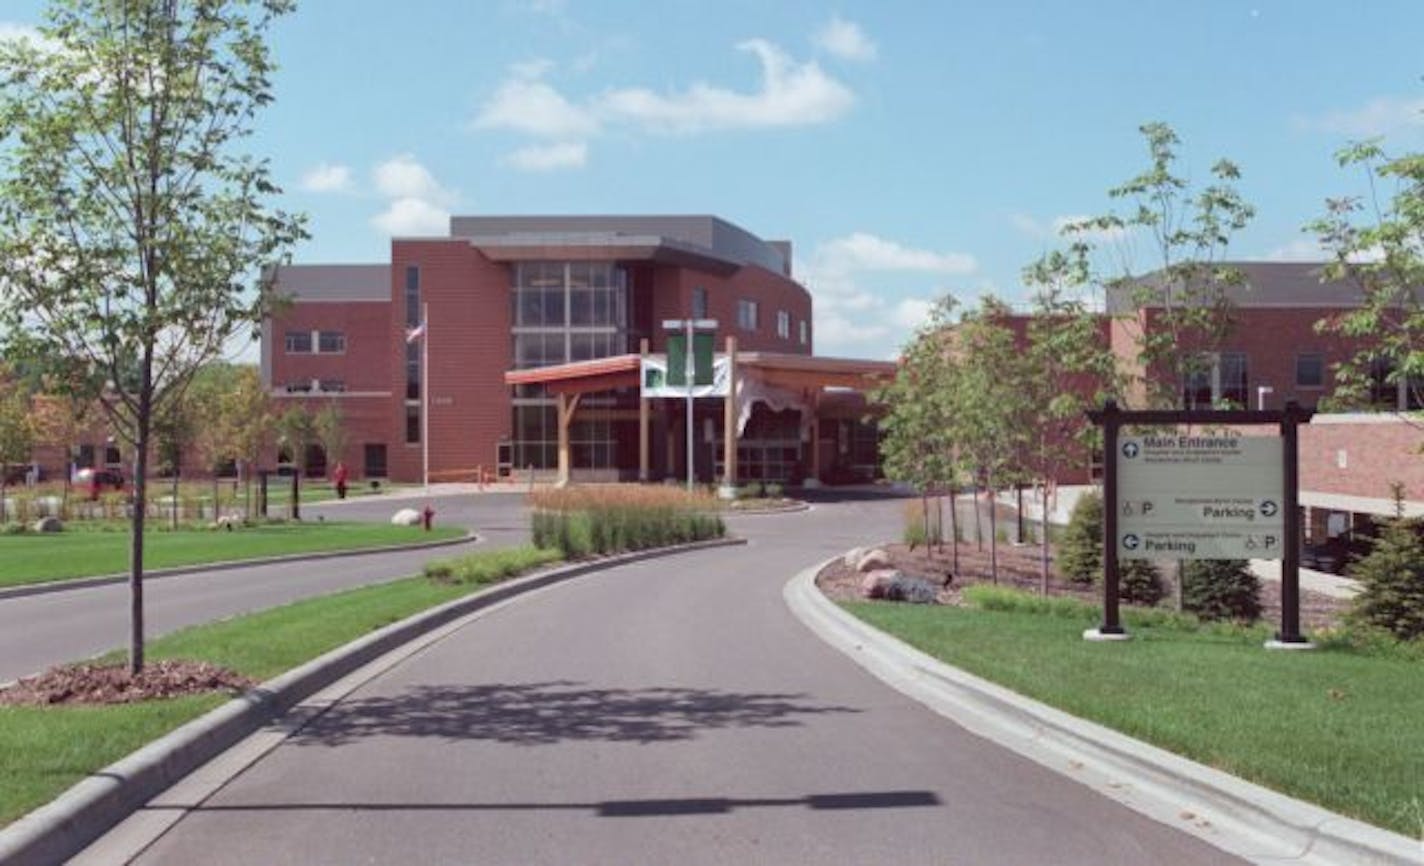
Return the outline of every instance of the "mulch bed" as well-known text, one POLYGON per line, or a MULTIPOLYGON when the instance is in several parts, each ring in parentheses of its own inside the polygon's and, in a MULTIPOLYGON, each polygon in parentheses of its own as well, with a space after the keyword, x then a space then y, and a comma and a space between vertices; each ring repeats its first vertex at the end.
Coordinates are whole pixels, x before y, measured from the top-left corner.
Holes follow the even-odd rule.
POLYGON ((254 680, 210 663, 175 660, 164 660, 147 664, 137 676, 131 676, 125 664, 83 664, 62 666, 22 680, 0 691, 0 705, 28 705, 32 706, 118 704, 220 691, 236 694, 256 684, 254 680))
MULTIPOLYGON (((936 549, 931 556, 923 546, 911 551, 905 544, 890 544, 879 547, 890 555, 892 566, 908 575, 925 578, 940 586, 937 603, 960 606, 964 604, 962 591, 965 586, 991 582, 990 553, 987 546, 980 552, 973 543, 961 543, 959 550, 959 568, 948 585, 944 585, 952 570, 950 548, 936 549)), ((1000 545, 998 552, 998 585, 1035 593, 1040 591, 1040 549, 1035 546, 1000 545)), ((1312 630, 1338 625, 1349 606, 1349 601, 1301 590, 1301 628, 1312 630)), ((860 575, 837 559, 818 574, 817 585, 833 601, 864 600, 860 594, 860 575)), ((1101 590, 1061 580, 1054 572, 1051 557, 1048 595, 1075 597, 1094 604, 1101 604, 1101 590)), ((1261 581, 1262 622, 1280 623, 1280 584, 1273 581, 1261 581)), ((1167 581, 1168 594, 1161 604, 1171 606, 1171 583, 1167 581)))

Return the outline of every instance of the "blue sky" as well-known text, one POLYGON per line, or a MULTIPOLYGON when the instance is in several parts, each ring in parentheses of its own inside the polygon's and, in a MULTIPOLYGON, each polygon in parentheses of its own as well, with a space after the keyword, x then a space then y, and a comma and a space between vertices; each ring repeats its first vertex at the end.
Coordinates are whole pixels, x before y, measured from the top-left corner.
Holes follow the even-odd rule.
MULTIPOLYGON (((886 358, 912 330, 932 298, 950 292, 971 304, 983 291, 1022 301, 1021 268, 1057 242, 1053 228, 1065 218, 1108 210, 1107 189, 1146 166, 1139 124, 1166 120, 1184 140, 1179 170, 1202 182, 1215 158, 1229 156, 1243 168, 1242 190, 1259 214, 1231 248, 1238 258, 1311 258, 1312 244, 1299 228, 1322 211, 1325 198, 1359 191, 1361 178, 1336 167, 1332 154, 1348 140, 1381 134, 1395 151, 1424 148, 1424 64, 1418 52, 1424 9, 1419 0, 1253 0, 1033 2, 747 2, 523 0, 306 0, 275 32, 277 102, 261 117, 253 151, 270 156, 288 207, 309 213, 312 239, 295 253, 303 262, 386 261, 390 235, 439 234, 449 213, 713 213, 766 237, 793 241, 796 273, 816 295, 817 353, 886 358)), ((7 0, 0 8, 0 34, 39 23, 39 0, 7 0)))

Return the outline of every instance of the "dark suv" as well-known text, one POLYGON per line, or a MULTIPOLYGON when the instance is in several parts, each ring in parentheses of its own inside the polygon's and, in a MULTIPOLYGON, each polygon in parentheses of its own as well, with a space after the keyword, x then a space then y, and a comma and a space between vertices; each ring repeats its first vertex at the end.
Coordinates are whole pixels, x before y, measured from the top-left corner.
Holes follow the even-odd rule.
POLYGON ((123 474, 117 469, 98 469, 84 468, 77 473, 75 481, 78 487, 88 487, 91 499, 97 499, 100 492, 106 488, 110 488, 116 491, 123 491, 125 484, 123 474))

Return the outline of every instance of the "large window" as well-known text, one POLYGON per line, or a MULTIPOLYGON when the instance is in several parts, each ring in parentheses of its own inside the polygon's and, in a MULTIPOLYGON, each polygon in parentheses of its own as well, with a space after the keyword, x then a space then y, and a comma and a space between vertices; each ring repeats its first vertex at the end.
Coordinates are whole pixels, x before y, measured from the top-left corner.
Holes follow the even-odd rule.
POLYGON ((1249 394, 1248 361, 1245 353, 1237 352, 1206 353, 1193 361, 1184 378, 1182 391, 1183 407, 1190 409, 1203 409, 1222 404, 1229 404, 1236 408, 1246 408, 1249 404, 1249 394))
POLYGON ((387 451, 385 443, 365 443, 364 448, 364 476, 368 478, 384 478, 388 475, 387 462, 387 451))
POLYGON ((808 345, 809 333, 808 323, 805 319, 798 322, 799 328, 799 343, 802 345, 808 345))
MULTIPOLYGON (((406 326, 411 329, 418 327, 422 321, 420 274, 419 266, 407 265, 405 272, 405 280, 404 293, 406 326)), ((421 342, 427 337, 423 335, 413 341, 407 339, 406 352, 406 399, 411 400, 420 400, 422 385, 421 342)), ((418 432, 416 440, 412 440, 407 437, 407 441, 418 441, 418 432)))
POLYGON ((346 340, 344 332, 334 331, 320 331, 318 337, 318 352, 325 354, 333 354, 344 353, 346 348, 346 340))
POLYGON ((776 332, 778 337, 784 339, 790 339, 791 323, 791 317, 788 311, 777 311, 776 332))
POLYGON ((694 287, 692 294, 692 307, 691 314, 692 318, 708 318, 708 300, 707 289, 703 287, 694 287))
POLYGON ((407 444, 418 444, 421 440, 421 422, 420 407, 416 405, 406 405, 405 440, 407 444))
MULTIPOLYGON (((511 293, 512 343, 512 367, 523 369, 590 360, 628 352, 628 281, 626 271, 610 262, 543 261, 517 263, 513 268, 511 293)), ((512 462, 519 467, 551 468, 557 465, 557 429, 555 404, 541 386, 526 386, 513 389, 513 437, 510 444, 512 462)), ((579 420, 571 431, 572 461, 575 468, 607 468, 615 465, 616 443, 612 423, 579 420)), ((604 398, 589 396, 581 405, 590 406, 604 398)))
POLYGON ((743 330, 755 331, 758 326, 758 302, 741 298, 738 302, 737 311, 738 326, 743 330))

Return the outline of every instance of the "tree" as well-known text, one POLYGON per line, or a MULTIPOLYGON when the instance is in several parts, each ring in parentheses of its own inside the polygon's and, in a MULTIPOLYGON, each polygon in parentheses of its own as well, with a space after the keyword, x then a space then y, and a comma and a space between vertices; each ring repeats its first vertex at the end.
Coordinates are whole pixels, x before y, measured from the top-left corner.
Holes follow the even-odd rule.
POLYGON ((271 298, 270 265, 304 235, 301 219, 268 207, 277 192, 265 163, 240 153, 259 110, 271 101, 271 62, 265 40, 272 21, 294 8, 291 0, 53 0, 40 30, 45 44, 13 39, 0 45, 0 209, 0 323, 7 355, 74 359, 90 373, 75 385, 102 402, 116 432, 137 454, 130 564, 131 612, 129 667, 136 672, 143 664, 143 565, 148 463, 155 417, 180 396, 196 369, 219 354, 229 337, 259 321, 271 298))
POLYGON ((1230 619, 1248 623, 1256 621, 1260 617, 1261 609, 1260 595, 1261 583, 1245 560, 1190 560, 1182 570, 1182 578, 1185 609, 1205 619, 1214 620, 1230 619))
POLYGON ((1059 554, 1060 571, 1066 579, 1078 584, 1092 584, 1101 576, 1103 569, 1103 546, 1104 507, 1102 494, 1095 489, 1086 492, 1075 502, 1060 545, 1059 554))
MULTIPOLYGON (((919 330, 903 354, 895 379, 871 395, 872 402, 887 407, 886 413, 880 420, 882 461, 887 477, 912 484, 921 492, 922 512, 926 539, 942 538, 942 533, 931 532, 928 501, 931 493, 948 486, 952 489, 956 481, 955 451, 950 400, 956 367, 945 336, 954 300, 945 297, 932 309, 929 322, 919 330)), ((958 543, 957 518, 951 503, 952 571, 958 571, 958 543)))
POLYGON ((1402 382, 1416 391, 1424 386, 1424 308, 1418 290, 1424 283, 1424 153, 1391 158, 1375 140, 1350 145, 1336 154, 1340 166, 1363 169, 1370 191, 1369 199, 1346 197, 1327 199, 1327 214, 1306 227, 1315 233, 1330 258, 1323 276, 1352 283, 1361 293, 1360 304, 1318 322, 1317 330, 1347 338, 1359 346, 1352 357, 1336 367, 1333 401, 1348 408, 1369 405, 1373 387, 1383 383, 1396 387, 1402 382), (1394 192, 1387 201, 1381 201, 1376 187, 1384 182, 1394 183, 1394 192))
POLYGON ((991 296, 984 297, 978 309, 965 313, 954 332, 954 348, 959 372, 950 395, 954 435, 963 463, 973 471, 977 490, 980 486, 990 495, 989 522, 991 579, 997 584, 997 491, 1023 477, 1017 460, 1024 451, 1029 413, 1028 398, 1021 386, 1024 379, 1023 356, 1016 343, 1014 332, 1004 323, 1010 314, 1008 307, 991 296))
POLYGON ((1068 468, 1085 468, 1093 447, 1100 444, 1101 432, 1089 422, 1085 412, 1119 393, 1116 361, 1104 336, 1097 316, 1082 299, 1069 295, 1086 287, 1088 274, 1083 255, 1053 250, 1025 269, 1025 283, 1038 288, 1026 333, 1023 383, 1028 413, 1026 424, 1029 438, 1022 465, 1032 475, 1043 506, 1044 518, 1040 541, 1040 590, 1047 595, 1050 567, 1048 520, 1056 480, 1068 468))
POLYGON ((1350 576, 1361 582, 1361 590, 1353 600, 1349 618, 1354 624, 1386 630, 1399 640, 1413 640, 1424 636, 1424 537, 1420 537, 1424 527, 1419 520, 1404 518, 1404 486, 1396 483, 1393 490, 1396 506, 1394 519, 1385 522, 1382 532, 1372 540, 1370 552, 1350 566, 1350 576))
MULTIPOLYGON (((1180 139, 1168 124, 1156 122, 1141 126, 1149 151, 1150 167, 1109 191, 1110 197, 1131 205, 1126 216, 1112 213, 1071 223, 1064 231, 1070 237, 1110 236, 1144 238, 1154 251, 1151 272, 1141 273, 1127 256, 1112 270, 1092 277, 1131 308, 1120 322, 1132 332, 1138 354, 1133 363, 1137 388, 1149 409, 1182 407, 1189 384, 1212 371, 1212 355, 1232 330, 1232 308, 1227 291, 1244 283, 1242 272, 1222 263, 1232 237, 1253 219, 1254 209, 1234 187, 1241 173, 1232 161, 1220 158, 1210 169, 1214 182, 1195 192, 1186 178, 1174 173, 1180 139)), ((1082 244, 1074 251, 1079 257, 1091 254, 1091 247, 1082 244)))
POLYGON ((35 429, 31 419, 29 395, 19 387, 0 378, 0 524, 8 518, 5 497, 10 463, 29 462, 35 441, 35 429))
POLYGON ((267 394, 261 386, 260 375, 255 367, 221 362, 207 365, 194 377, 185 402, 195 416, 202 419, 196 430, 196 442, 213 477, 214 517, 219 516, 220 508, 219 474, 230 464, 237 464, 240 478, 250 484, 249 474, 243 472, 243 463, 256 461, 271 423, 267 394))
MULTIPOLYGON (((314 414, 312 421, 313 435, 324 451, 329 465, 343 461, 349 437, 344 413, 336 400, 332 399, 314 414)), ((332 471, 328 467, 328 475, 332 471)))
POLYGON ((316 436, 313 414, 300 404, 295 404, 277 417, 275 425, 280 444, 287 449, 291 460, 300 475, 305 475, 307 467, 307 455, 308 447, 314 440, 316 436))

